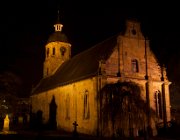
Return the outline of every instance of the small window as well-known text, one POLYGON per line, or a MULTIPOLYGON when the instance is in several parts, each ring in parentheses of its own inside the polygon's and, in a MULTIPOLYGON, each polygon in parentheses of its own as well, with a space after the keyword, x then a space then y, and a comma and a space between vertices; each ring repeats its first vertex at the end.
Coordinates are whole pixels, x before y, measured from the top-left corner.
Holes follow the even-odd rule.
POLYGON ((85 119, 89 119, 90 118, 90 114, 89 103, 89 94, 87 90, 86 89, 84 96, 84 104, 83 117, 85 119))
POLYGON ((53 55, 55 55, 55 48, 53 48, 53 55))
POLYGON ((135 72, 133 73, 138 72, 139 72, 138 63, 137 59, 133 59, 131 62, 132 68, 132 72, 135 72))

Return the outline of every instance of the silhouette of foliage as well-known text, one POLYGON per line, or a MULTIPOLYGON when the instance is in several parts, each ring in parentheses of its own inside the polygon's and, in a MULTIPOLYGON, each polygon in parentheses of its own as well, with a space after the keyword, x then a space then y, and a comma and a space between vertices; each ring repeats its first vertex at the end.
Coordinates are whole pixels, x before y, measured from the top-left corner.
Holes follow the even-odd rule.
POLYGON ((0 74, 0 95, 5 94, 10 94, 16 96, 17 96, 19 91, 20 91, 22 85, 22 81, 21 80, 18 76, 11 72, 7 71, 8 72, 4 72, 0 74))
POLYGON ((21 80, 18 76, 11 72, 8 71, 0 73, 0 110, 2 114, 9 113, 7 112, 12 112, 12 111, 16 106, 18 94, 20 90, 22 85, 22 81, 21 80))
POLYGON ((101 104, 102 110, 103 128, 106 128, 108 125, 108 120, 110 120, 112 124, 112 129, 113 133, 122 133, 119 135, 132 135, 130 134, 132 130, 132 129, 143 130, 144 130, 147 125, 147 118, 148 118, 147 114, 148 108, 147 109, 147 104, 143 98, 142 100, 141 90, 142 90, 140 86, 135 83, 131 82, 120 82, 113 84, 109 84, 104 87, 101 93, 102 101, 102 106, 101 104))

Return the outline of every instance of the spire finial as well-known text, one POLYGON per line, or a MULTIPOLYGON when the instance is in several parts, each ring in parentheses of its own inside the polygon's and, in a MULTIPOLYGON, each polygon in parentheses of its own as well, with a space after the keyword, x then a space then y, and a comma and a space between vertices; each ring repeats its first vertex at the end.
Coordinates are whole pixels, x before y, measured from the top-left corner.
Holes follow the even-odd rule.
POLYGON ((59 11, 58 9, 57 21, 55 25, 54 24, 55 30, 56 31, 62 31, 62 27, 64 26, 60 23, 60 16, 59 11))
POLYGON ((57 21, 59 24, 60 20, 60 16, 59 11, 58 9, 57 17, 57 21))

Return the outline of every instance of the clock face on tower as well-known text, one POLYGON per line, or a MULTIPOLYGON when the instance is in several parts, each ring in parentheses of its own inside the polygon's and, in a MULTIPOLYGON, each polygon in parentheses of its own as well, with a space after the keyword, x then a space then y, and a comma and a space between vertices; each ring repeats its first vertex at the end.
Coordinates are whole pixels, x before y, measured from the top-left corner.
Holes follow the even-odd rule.
POLYGON ((65 52, 66 52, 66 48, 65 47, 61 47, 60 50, 62 56, 64 56, 65 52))

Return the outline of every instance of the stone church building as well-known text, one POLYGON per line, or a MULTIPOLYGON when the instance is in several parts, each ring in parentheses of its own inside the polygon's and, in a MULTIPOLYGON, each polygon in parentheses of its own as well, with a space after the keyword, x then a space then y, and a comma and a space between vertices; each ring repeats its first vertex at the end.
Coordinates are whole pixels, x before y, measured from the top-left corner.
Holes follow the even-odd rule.
POLYGON ((170 108, 169 87, 170 83, 166 75, 166 69, 159 64, 158 61, 150 48, 150 41, 142 35, 140 23, 136 20, 127 20, 125 23, 125 29, 120 33, 111 37, 76 55, 71 58, 71 45, 68 41, 67 37, 62 31, 63 26, 59 21, 54 25, 55 31, 49 38, 45 47, 45 57, 43 71, 43 77, 37 86, 32 91, 31 100, 33 113, 42 112, 42 120, 44 124, 54 124, 57 129, 62 129, 68 131, 73 132, 74 128, 73 124, 75 121, 78 125, 77 128, 77 132, 86 134, 106 136, 119 135, 129 136, 130 135, 138 136, 143 132, 151 130, 151 135, 157 135, 157 127, 166 126, 171 119, 170 112, 170 108))

